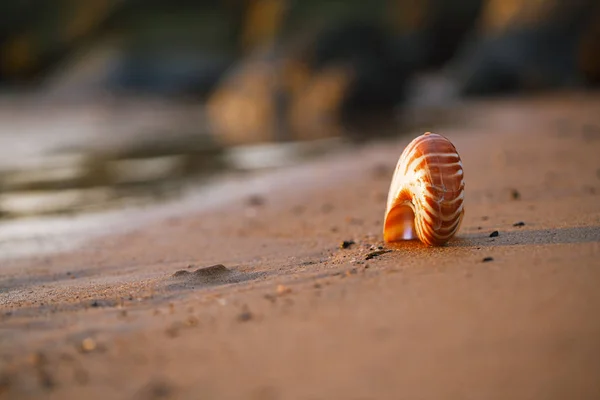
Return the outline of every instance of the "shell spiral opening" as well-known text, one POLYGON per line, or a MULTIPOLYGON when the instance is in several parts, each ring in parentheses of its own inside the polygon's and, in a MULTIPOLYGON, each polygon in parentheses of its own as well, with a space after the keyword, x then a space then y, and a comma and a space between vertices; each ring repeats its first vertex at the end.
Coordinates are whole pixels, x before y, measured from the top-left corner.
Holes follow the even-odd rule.
POLYGON ((427 245, 443 245, 455 235, 459 228, 464 214, 464 178, 461 160, 453 144, 446 137, 428 132, 414 139, 405 149, 400 157, 390 186, 383 230, 384 241, 393 242, 417 238, 427 245))

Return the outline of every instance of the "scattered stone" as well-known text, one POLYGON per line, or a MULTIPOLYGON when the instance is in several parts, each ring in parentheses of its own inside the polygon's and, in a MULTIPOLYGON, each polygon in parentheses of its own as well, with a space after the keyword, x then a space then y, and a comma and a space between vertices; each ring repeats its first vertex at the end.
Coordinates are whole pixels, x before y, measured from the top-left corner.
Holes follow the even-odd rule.
POLYGON ((95 340, 89 337, 84 339, 81 343, 79 348, 82 353, 88 353, 93 351, 97 348, 97 344, 95 340))
POLYGON ((175 337, 179 336, 179 330, 180 332, 179 325, 177 324, 173 324, 165 330, 166 335, 171 338, 175 338, 175 337))
POLYGON ((345 240, 341 243, 340 248, 342 249, 346 249, 356 243, 352 240, 345 240))
POLYGON ((277 296, 273 294, 267 293, 269 294, 265 294, 264 297, 265 299, 271 301, 269 302, 275 303, 277 299, 277 296))
POLYGON ((217 264, 211 266, 198 269, 192 273, 196 276, 211 277, 227 273, 231 271, 223 265, 221 264, 217 264))
POLYGON ((117 305, 117 302, 113 300, 109 300, 97 299, 98 300, 94 300, 90 303, 90 307, 94 308, 105 307, 113 307, 117 305))
POLYGON ((369 260, 379 256, 386 253, 393 251, 391 250, 375 250, 377 251, 372 251, 367 254, 365 258, 365 260, 369 260))
POLYGON ((256 207, 261 206, 265 204, 265 200, 262 196, 258 195, 255 194, 248 197, 246 203, 250 206, 256 207))
POLYGON ((322 288, 322 285, 320 283, 316 283, 312 286, 316 289, 318 289, 322 288))
POLYGON ((496 230, 494 231, 491 233, 490 233, 489 237, 498 237, 499 235, 499 231, 496 230))
POLYGON ((196 278, 205 281, 209 283, 232 272, 222 264, 217 264, 211 266, 200 268, 192 272, 185 270, 180 270, 175 272, 171 277, 178 278, 189 278, 187 279, 196 278))
POLYGON ((54 387, 56 384, 55 380, 49 371, 45 368, 39 367, 37 370, 38 379, 41 386, 46 389, 50 389, 54 387))
POLYGON ((486 221, 489 220, 489 217, 487 216, 483 216, 481 217, 482 221, 486 221))
POLYGON ((356 268, 352 268, 351 270, 347 270, 345 274, 347 275, 345 276, 349 276, 357 274, 357 272, 356 268))
POLYGON ((486 262, 490 262, 494 260, 493 257, 488 257, 490 256, 483 258, 483 260, 481 261, 486 262))
POLYGON ((515 190, 517 189, 512 189, 511 192, 511 196, 513 200, 519 200, 521 196, 519 192, 519 191, 515 190))
POLYGON ((253 314, 248 310, 245 310, 238 315, 237 320, 241 322, 245 322, 249 321, 253 318, 253 314))
POLYGON ((145 386, 140 392, 139 398, 148 399, 163 399, 172 398, 174 394, 174 388, 168 383, 160 379, 158 380, 152 381, 145 386))
POLYGON ((520 227, 525 226, 525 223, 521 221, 515 223, 514 222, 513 227, 520 227))
POLYGON ((281 296, 284 295, 288 294, 292 292, 292 289, 284 285, 278 285, 276 289, 277 295, 281 296))

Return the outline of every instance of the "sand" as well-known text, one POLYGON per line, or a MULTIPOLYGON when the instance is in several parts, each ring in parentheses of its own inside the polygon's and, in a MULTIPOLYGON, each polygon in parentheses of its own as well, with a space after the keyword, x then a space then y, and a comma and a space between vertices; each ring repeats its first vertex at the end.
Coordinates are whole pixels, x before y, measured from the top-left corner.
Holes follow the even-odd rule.
POLYGON ((241 197, 204 211, 188 211, 93 240, 72 251, 2 261, 0 284, 0 398, 115 399, 600 399, 600 108, 600 96, 563 94, 550 97, 472 103, 461 111, 466 120, 435 129, 452 140, 463 158, 466 186, 465 218, 459 233, 446 247, 428 248, 414 241, 389 246, 381 242, 382 217, 393 168, 402 150, 415 134, 332 155, 289 171, 289 178, 258 187, 254 196, 241 197), (381 246, 387 252, 367 258, 381 246), (342 241, 355 242, 342 249, 342 241))

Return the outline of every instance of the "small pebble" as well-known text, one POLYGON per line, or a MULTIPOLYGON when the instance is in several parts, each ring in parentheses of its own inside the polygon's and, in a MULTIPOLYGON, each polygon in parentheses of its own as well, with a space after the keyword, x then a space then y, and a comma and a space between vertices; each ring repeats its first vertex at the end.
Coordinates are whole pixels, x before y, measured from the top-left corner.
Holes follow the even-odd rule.
POLYGON ((292 289, 284 285, 278 285, 276 290, 277 294, 281 296, 292 292, 292 289))
MULTIPOLYGON (((190 272, 185 270, 180 270, 178 271, 177 271, 171 276, 175 277, 179 277, 186 276, 190 274, 190 272)), ((190 268, 189 265, 188 268, 190 268)))
POLYGON ((241 322, 246 322, 252 319, 253 317, 252 313, 249 311, 244 311, 238 315, 237 319, 241 322))
POLYGON ((483 257, 483 262, 490 262, 494 260, 493 257, 485 257, 484 259, 483 257))
POLYGON ((386 253, 393 251, 391 250, 377 250, 368 253, 365 258, 365 260, 369 260, 379 256, 386 253))
POLYGON ((512 189, 511 192, 511 196, 513 200, 519 200, 521 196, 519 192, 519 191, 515 190, 517 189, 512 189))
POLYGON ((251 206, 260 206, 264 205, 265 201, 265 200, 262 196, 258 195, 252 195, 247 198, 247 204, 251 206))
POLYGON ((517 222, 512 225, 515 227, 520 227, 525 226, 525 223, 521 221, 517 222))
POLYGON ((490 237, 497 237, 499 236, 499 232, 496 230, 492 232, 489 236, 490 237))
POLYGON ((90 338, 86 338, 81 342, 80 349, 82 352, 87 353, 92 351, 96 349, 97 345, 94 339, 90 338))
POLYGON ((356 243, 352 240, 345 240, 341 243, 340 248, 342 249, 346 249, 356 243))

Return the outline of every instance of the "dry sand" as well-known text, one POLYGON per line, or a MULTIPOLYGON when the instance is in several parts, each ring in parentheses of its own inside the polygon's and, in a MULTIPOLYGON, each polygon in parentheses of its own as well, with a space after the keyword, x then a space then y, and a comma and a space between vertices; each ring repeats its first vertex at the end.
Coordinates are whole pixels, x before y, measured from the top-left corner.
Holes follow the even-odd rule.
POLYGON ((376 144, 308 164, 282 183, 258 187, 256 197, 239 199, 209 211, 184 214, 92 241, 74 252, 3 261, 0 270, 0 398, 99 399, 531 399, 600 399, 600 96, 559 95, 552 98, 481 103, 468 106, 468 124, 436 130, 453 140, 463 159, 467 192, 465 220, 457 237, 443 248, 428 248, 414 241, 384 248, 394 250, 366 261, 368 253, 380 246, 383 211, 393 166, 411 136, 376 144), (206 274, 196 269, 222 263, 206 274), (356 241, 346 249, 339 248, 343 240, 356 241))

